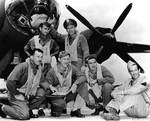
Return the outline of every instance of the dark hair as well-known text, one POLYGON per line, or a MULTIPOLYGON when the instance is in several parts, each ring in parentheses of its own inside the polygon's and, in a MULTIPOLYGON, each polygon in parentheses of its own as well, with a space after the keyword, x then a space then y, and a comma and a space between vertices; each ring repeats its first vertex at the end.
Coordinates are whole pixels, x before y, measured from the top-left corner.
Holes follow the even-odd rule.
POLYGON ((66 57, 64 56, 69 56, 70 58, 70 54, 66 51, 62 51, 60 52, 59 53, 59 58, 66 57))
POLYGON ((29 54, 34 55, 36 51, 41 52, 43 55, 43 50, 42 50, 38 48, 34 48, 31 52, 31 53, 29 54))
POLYGON ((94 59, 97 60, 97 58, 96 54, 91 54, 85 58, 85 62, 88 63, 88 60, 94 59))
POLYGON ((46 21, 46 22, 40 24, 39 27, 43 27, 43 25, 47 26, 49 29, 51 25, 50 23, 46 21))

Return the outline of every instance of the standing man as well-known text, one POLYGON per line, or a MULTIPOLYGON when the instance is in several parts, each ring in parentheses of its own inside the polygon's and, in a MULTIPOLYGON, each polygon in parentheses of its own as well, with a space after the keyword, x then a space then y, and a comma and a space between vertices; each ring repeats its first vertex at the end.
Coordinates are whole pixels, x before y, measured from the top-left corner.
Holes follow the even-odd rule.
POLYGON ((149 113, 150 105, 150 98, 148 94, 150 86, 149 82, 148 81, 144 75, 143 77, 140 73, 140 70, 136 64, 134 62, 130 61, 129 61, 127 65, 128 71, 131 76, 131 78, 124 83, 122 87, 113 91, 111 95, 115 98, 107 105, 107 108, 106 108, 108 112, 104 113, 104 118, 108 120, 118 120, 120 119, 119 114, 120 111, 124 111, 127 116, 137 118, 144 118, 148 117, 149 113))
POLYGON ((52 109, 51 115, 54 116, 60 116, 61 113, 63 109, 67 109, 68 114, 69 114, 72 116, 81 117, 85 117, 83 116, 85 115, 81 114, 80 110, 82 107, 84 103, 85 105, 84 100, 88 105, 89 103, 88 92, 86 83, 86 78, 84 74, 76 67, 69 62, 71 62, 69 53, 65 51, 61 51, 59 55, 59 61, 55 67, 50 70, 47 74, 46 79, 46 81, 41 84, 46 91, 50 91, 51 92, 50 95, 62 95, 60 94, 66 95, 65 98, 66 99, 58 99, 54 101, 51 101, 53 107, 55 107, 56 108, 52 109), (59 112, 56 110, 59 109, 59 112))
POLYGON ((86 38, 82 34, 77 31, 77 22, 73 19, 66 19, 63 24, 63 25, 66 30, 68 34, 66 38, 65 39, 65 51, 69 52, 71 56, 71 60, 72 64, 79 68, 79 69, 84 70, 85 66, 85 59, 89 54, 89 48, 86 38))
MULTIPOLYGON (((51 26, 51 30, 50 33, 53 38, 59 43, 62 45, 60 46, 64 45, 65 47, 65 50, 69 52, 71 54, 71 58, 72 64, 73 64, 81 69, 81 71, 85 69, 85 58, 89 55, 89 51, 92 53, 97 53, 99 56, 99 54, 101 51, 101 49, 99 49, 104 47, 102 46, 97 46, 96 47, 95 42, 92 44, 92 42, 90 42, 88 43, 84 35, 83 34, 78 32, 77 29, 77 22, 73 19, 66 19, 63 24, 68 34, 67 35, 63 35, 63 34, 57 32, 53 26, 51 26), (87 45, 91 43, 92 45, 90 45, 93 50, 89 50, 89 46, 87 45), (94 43, 95 46, 93 46, 94 43)), ((111 33, 111 29, 107 28, 101 28, 101 27, 97 30, 100 31, 102 34, 99 36, 100 42, 102 38, 102 41, 107 41, 113 39, 114 39, 114 35, 111 33)), ((91 30, 88 30, 84 32, 87 38, 88 39, 93 38, 94 34, 91 30)), ((63 50, 64 48, 64 47, 62 48, 63 50)), ((106 60, 106 59, 107 58, 103 59, 106 60)))
POLYGON ((8 115, 14 119, 21 120, 25 120, 30 118, 29 111, 29 109, 39 108, 39 107, 43 100, 42 101, 42 97, 40 97, 41 92, 40 91, 39 85, 41 77, 42 70, 41 67, 42 59, 43 55, 43 51, 39 49, 34 49, 32 54, 30 57, 26 62, 18 64, 14 69, 9 76, 7 80, 7 88, 9 93, 8 94, 8 98, 11 105, 4 105, 0 104, 0 116, 5 117, 8 115))
POLYGON ((39 35, 37 35, 30 39, 26 46, 24 48, 25 51, 28 56, 30 56, 30 51, 34 49, 35 48, 40 48, 43 52, 43 58, 42 62, 44 66, 43 73, 46 77, 46 74, 51 67, 51 65, 54 65, 52 64, 57 62, 56 61, 55 55, 58 54, 59 50, 59 46, 57 44, 51 37, 49 33, 50 32, 50 28, 51 24, 47 22, 43 22, 45 23, 41 23, 39 27, 40 32, 39 35))
MULTIPOLYGON (((103 66, 98 63, 97 63, 96 59, 96 55, 94 54, 92 54, 88 56, 86 60, 87 62, 87 66, 85 70, 85 74, 87 79, 89 94, 89 98, 91 102, 91 103, 95 103, 99 104, 102 100, 104 108, 110 101, 111 99, 111 93, 113 88, 114 78, 112 74, 107 68, 103 66)), ((103 110, 101 109, 95 109, 95 112, 91 115, 98 115, 100 110, 101 111, 103 110)))

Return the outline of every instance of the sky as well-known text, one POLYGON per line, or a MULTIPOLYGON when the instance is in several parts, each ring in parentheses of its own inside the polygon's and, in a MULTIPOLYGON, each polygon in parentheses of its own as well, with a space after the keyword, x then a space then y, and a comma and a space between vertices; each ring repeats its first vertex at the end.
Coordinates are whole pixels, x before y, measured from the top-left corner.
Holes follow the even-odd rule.
MULTIPOLYGON (((133 3, 132 8, 130 12, 122 24, 118 29, 115 34, 117 41, 133 43, 149 44, 150 46, 150 40, 149 36, 150 32, 150 13, 149 15, 150 7, 149 0, 87 0, 57 0, 58 4, 59 3, 61 15, 60 20, 60 24, 58 30, 58 31, 62 33, 66 33, 65 29, 63 27, 63 23, 65 19, 70 18, 74 18, 78 23, 78 30, 81 31, 87 29, 84 25, 75 18, 65 7, 66 3, 72 7, 76 10, 82 15, 94 26, 107 27, 112 28, 120 15, 129 3, 133 3)), ((103 63, 113 74, 116 80, 116 82, 125 81, 129 76, 126 66, 126 63, 119 58, 116 54, 113 54, 108 60, 103 63)), ((146 76, 150 77, 150 53, 140 53, 136 54, 129 54, 144 68, 146 76)))

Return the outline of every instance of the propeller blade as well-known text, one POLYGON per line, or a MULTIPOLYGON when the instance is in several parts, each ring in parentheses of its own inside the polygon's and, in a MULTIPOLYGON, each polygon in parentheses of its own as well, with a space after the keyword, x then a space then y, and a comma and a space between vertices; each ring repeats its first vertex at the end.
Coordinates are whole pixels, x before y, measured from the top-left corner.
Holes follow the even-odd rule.
POLYGON ((130 60, 136 63, 137 65, 140 69, 141 73, 144 73, 144 71, 142 67, 128 54, 127 53, 120 50, 120 48, 116 47, 115 48, 115 53, 123 60, 124 60, 127 64, 129 60, 130 60))
POLYGON ((140 44, 131 43, 121 42, 116 42, 116 46, 118 46, 121 50, 122 51, 130 53, 150 53, 150 45, 140 44))
POLYGON ((128 14, 132 7, 132 3, 130 3, 122 13, 119 17, 114 26, 111 33, 114 34, 114 33, 119 27, 122 23, 128 14))
POLYGON ((75 17, 87 27, 94 32, 100 35, 102 35, 102 33, 96 30, 84 17, 71 7, 72 6, 66 5, 66 7, 75 17))

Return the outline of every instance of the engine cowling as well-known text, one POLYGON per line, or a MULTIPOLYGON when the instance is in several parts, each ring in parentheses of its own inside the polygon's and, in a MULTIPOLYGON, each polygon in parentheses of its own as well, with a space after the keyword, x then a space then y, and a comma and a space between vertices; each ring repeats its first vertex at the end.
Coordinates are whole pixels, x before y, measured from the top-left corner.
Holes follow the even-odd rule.
POLYGON ((27 35, 32 34, 33 34, 38 31, 38 28, 41 23, 47 21, 52 24, 55 28, 56 29, 58 28, 60 13, 58 3, 54 0, 6 0, 5 3, 5 12, 9 22, 16 30, 22 33, 27 35))

